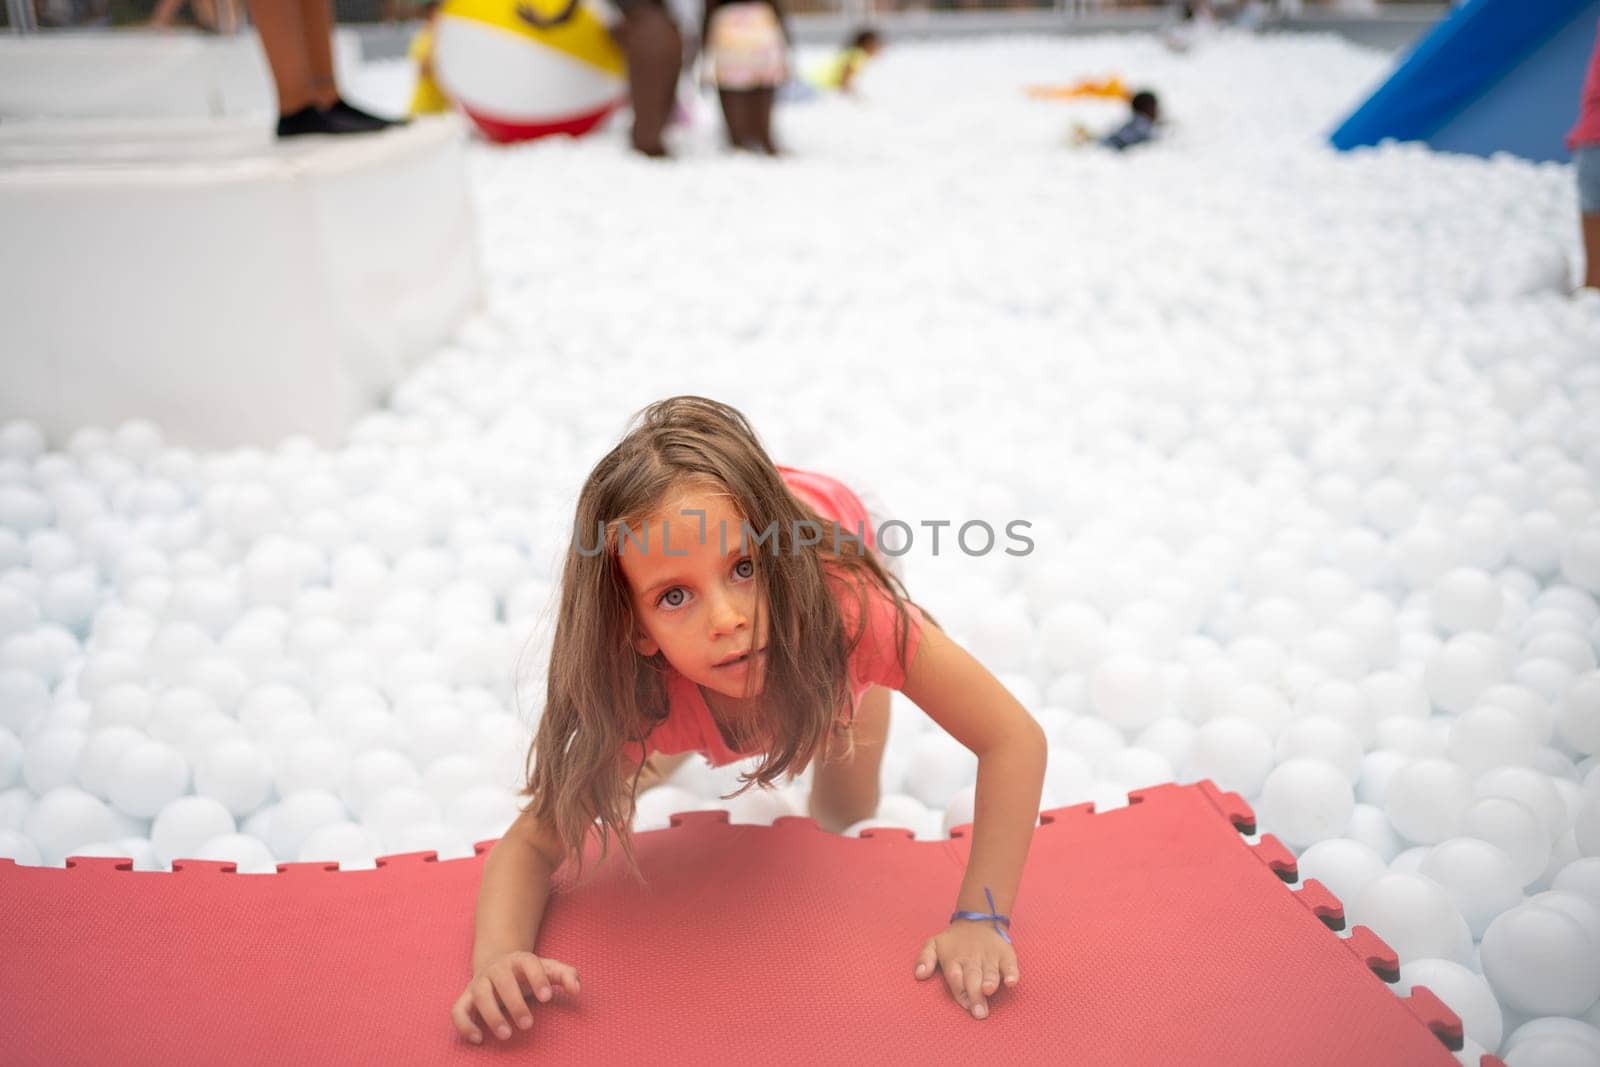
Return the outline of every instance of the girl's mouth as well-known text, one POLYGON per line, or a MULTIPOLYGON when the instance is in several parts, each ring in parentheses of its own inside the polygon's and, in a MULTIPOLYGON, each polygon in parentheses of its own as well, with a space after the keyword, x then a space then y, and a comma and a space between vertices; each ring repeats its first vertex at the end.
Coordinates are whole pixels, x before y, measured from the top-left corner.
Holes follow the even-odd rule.
POLYGON ((714 665, 714 669, 731 670, 737 669, 748 665, 751 661, 764 656, 766 650, 764 648, 723 664, 714 665))

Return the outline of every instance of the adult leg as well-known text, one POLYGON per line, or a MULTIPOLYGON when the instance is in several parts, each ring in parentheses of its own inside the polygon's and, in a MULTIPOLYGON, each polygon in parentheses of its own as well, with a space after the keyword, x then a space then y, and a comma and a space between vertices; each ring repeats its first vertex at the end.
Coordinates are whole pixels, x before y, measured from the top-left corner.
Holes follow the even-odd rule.
POLYGON ((880 798, 880 772, 889 729, 891 690, 875 685, 862 696, 853 726, 854 754, 847 760, 819 758, 814 761, 813 776, 808 806, 809 814, 827 831, 837 833, 857 822, 871 817, 876 813, 880 798))
POLYGON ((755 143, 767 154, 775 156, 779 154, 772 132, 772 120, 776 92, 775 87, 765 87, 751 92, 751 118, 755 143))
POLYGON ((171 25, 185 0, 159 0, 152 12, 151 18, 147 24, 150 27, 165 27, 171 25))
MULTIPOLYGON (((303 38, 303 47, 307 57, 314 103, 320 108, 332 107, 339 99, 333 60, 331 0, 298 0, 303 38)), ((293 0, 287 0, 287 6, 296 6, 293 0)))
POLYGON ((719 89, 718 93, 719 101, 725 124, 728 145, 733 148, 740 148, 739 133, 741 124, 739 95, 736 91, 725 89, 719 89))
POLYGON ((759 117, 756 106, 755 91, 746 89, 738 92, 738 109, 739 123, 738 144, 740 148, 753 151, 758 147, 759 137, 759 117))
POLYGON ((280 116, 293 114, 315 104, 316 95, 311 64, 305 48, 305 29, 303 25, 300 4, 291 0, 249 0, 248 8, 261 40, 274 81, 280 116))
POLYGON ((659 157, 668 155, 661 137, 672 110, 683 54, 683 41, 675 23, 662 5, 648 0, 639 0, 627 9, 625 30, 620 36, 625 43, 631 102, 634 116, 632 135, 633 148, 646 155, 659 157))
POLYGON ((1582 232, 1586 263, 1584 287, 1600 289, 1600 213, 1589 213, 1582 215, 1582 232))

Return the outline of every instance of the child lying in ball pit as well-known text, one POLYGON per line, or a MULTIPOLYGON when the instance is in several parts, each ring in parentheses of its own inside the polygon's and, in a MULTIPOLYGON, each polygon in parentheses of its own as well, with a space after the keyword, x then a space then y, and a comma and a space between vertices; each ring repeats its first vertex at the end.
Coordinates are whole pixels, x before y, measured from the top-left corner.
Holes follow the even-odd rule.
POLYGON ((1119 151, 1154 140, 1158 136, 1161 120, 1159 100, 1154 91, 1140 90, 1132 95, 1129 101, 1129 117, 1121 126, 1097 139, 1081 123, 1074 127, 1072 141, 1076 147, 1093 141, 1101 146, 1119 151))
POLYGON ((631 822, 646 764, 656 755, 701 750, 717 765, 760 754, 762 762, 734 795, 799 774, 817 757, 808 808, 833 833, 875 814, 891 688, 900 690, 980 759, 969 863, 949 920, 937 908, 928 921, 942 925, 921 947, 912 970, 919 981, 942 969, 950 995, 977 1019, 988 1015, 988 997, 1020 981, 1016 953, 1006 930, 1037 816, 1048 750, 1042 729, 1004 686, 907 597, 904 585, 880 555, 861 499, 835 478, 775 465, 740 412, 706 397, 681 396, 656 402, 637 414, 635 427, 592 469, 579 494, 572 545, 566 557, 542 718, 528 753, 527 806, 485 857, 477 905, 471 978, 451 1009, 460 1036, 480 1044, 485 1027, 502 1039, 533 1025, 530 997, 549 1002, 556 987, 579 993, 576 967, 535 953, 552 874, 574 857, 581 875, 585 839, 598 831, 603 861, 614 833, 634 876, 642 878, 631 845, 631 822))

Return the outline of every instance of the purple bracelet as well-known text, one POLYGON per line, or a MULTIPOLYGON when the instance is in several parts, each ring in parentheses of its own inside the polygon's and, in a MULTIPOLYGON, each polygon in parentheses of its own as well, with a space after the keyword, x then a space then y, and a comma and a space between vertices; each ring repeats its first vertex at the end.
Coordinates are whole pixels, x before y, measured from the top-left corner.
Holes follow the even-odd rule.
POLYGON ((961 919, 978 920, 994 920, 994 928, 1007 943, 1012 943, 1012 939, 1006 929, 1000 928, 1002 923, 1009 927, 1009 917, 997 913, 994 899, 991 890, 986 885, 985 894, 991 910, 990 914, 958 910, 951 917, 951 922, 961 919))

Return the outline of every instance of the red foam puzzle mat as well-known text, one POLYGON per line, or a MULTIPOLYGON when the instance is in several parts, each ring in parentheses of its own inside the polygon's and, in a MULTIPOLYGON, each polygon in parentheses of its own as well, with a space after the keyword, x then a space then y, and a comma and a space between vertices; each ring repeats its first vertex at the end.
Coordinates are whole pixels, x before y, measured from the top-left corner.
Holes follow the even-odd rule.
POLYGON ((1127 807, 1096 813, 1091 804, 1046 811, 1034 836, 1011 924, 1022 981, 992 996, 990 1017, 977 1021, 954 1002, 941 973, 920 982, 912 976, 919 947, 947 924, 971 846, 969 826, 944 841, 915 841, 908 831, 872 831, 858 840, 821 831, 810 818, 783 818, 770 827, 728 823, 722 811, 674 815, 672 827, 635 837, 646 886, 630 879, 615 853, 576 884, 564 868, 548 905, 537 951, 576 966, 582 992, 533 1006, 534 1028, 477 1047, 458 1038, 448 1012, 468 980, 475 897, 488 841, 470 858, 440 861, 428 852, 383 858, 375 871, 286 863, 274 875, 238 875, 229 864, 179 860, 173 872, 139 872, 120 859, 72 859, 66 869, 0 865, 0 1064, 464 1064, 526 1060, 568 1063, 872 1063, 987 1062, 1104 1065, 1454 1065, 1460 1020, 1425 988, 1399 999, 1383 982, 1399 970, 1393 952, 1365 927, 1341 938, 1341 905, 1315 880, 1293 890, 1294 856, 1268 834, 1251 846, 1254 816, 1242 800, 1203 782, 1138 790, 1127 807))

